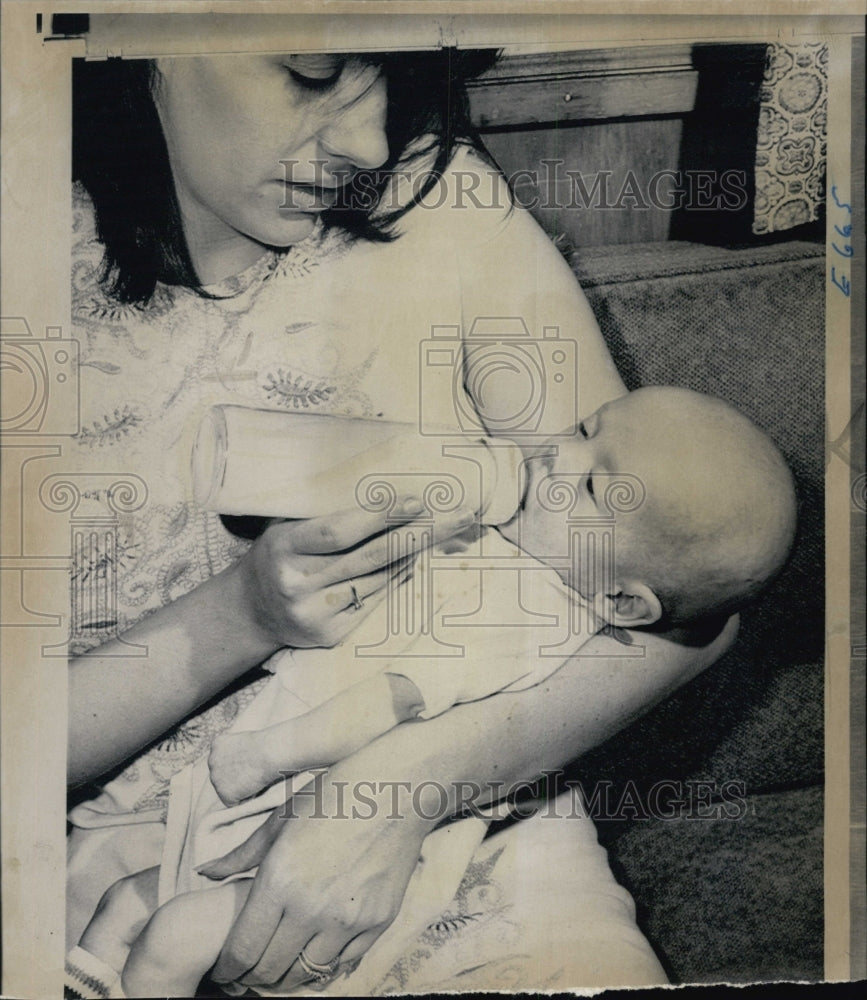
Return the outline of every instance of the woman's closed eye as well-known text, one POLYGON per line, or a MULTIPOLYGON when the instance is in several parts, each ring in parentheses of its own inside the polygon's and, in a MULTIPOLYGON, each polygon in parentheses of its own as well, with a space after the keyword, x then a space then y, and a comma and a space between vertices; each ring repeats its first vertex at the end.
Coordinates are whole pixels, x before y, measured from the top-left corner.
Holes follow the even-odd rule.
POLYGON ((342 74, 344 63, 343 59, 332 55, 305 54, 288 57, 283 64, 292 79, 306 89, 313 91, 325 91, 334 85, 342 74))

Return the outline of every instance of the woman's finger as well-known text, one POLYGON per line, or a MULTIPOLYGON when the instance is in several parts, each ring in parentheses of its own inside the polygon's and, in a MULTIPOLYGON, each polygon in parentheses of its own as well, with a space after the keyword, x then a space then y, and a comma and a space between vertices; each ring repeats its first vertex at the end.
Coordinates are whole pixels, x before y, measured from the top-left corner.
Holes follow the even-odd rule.
POLYGON ((460 508, 456 511, 433 520, 417 520, 393 528, 385 534, 375 538, 340 557, 324 569, 319 576, 320 582, 332 584, 368 575, 403 559, 414 557, 424 550, 466 530, 476 523, 476 515, 468 509, 460 508))
MULTIPOLYGON (((331 647, 342 641, 355 630, 357 626, 376 610, 387 599, 388 589, 384 586, 355 603, 350 588, 345 582, 337 588, 340 598, 336 601, 331 590, 320 591, 307 599, 304 606, 310 618, 324 623, 320 633, 320 645, 331 647)), ((398 585, 403 576, 397 574, 394 580, 398 585)))
MULTIPOLYGON (((319 935, 303 948, 305 958, 324 966, 331 961, 321 957, 326 951, 334 953, 333 957, 340 960, 334 975, 335 977, 353 972, 362 958, 383 933, 386 927, 366 931, 356 936, 339 951, 334 950, 340 945, 332 941, 326 946, 326 935, 319 935)), ((287 992, 313 980, 300 961, 296 960, 276 987, 282 992, 287 992)))
POLYGON ((332 627, 328 636, 329 644, 336 644, 352 634, 360 624, 388 599, 390 590, 398 588, 407 581, 412 574, 415 556, 379 574, 372 574, 342 583, 312 596, 307 602, 307 607, 321 614, 331 614, 332 627), (374 577, 384 577, 375 585, 379 588, 374 590, 369 578, 374 577), (337 612, 333 612, 333 606, 340 607, 337 612))
POLYGON ((368 930, 358 935, 347 944, 341 954, 341 963, 342 971, 347 971, 346 966, 354 966, 359 962, 387 928, 381 927, 368 930))
MULTIPOLYGON (((302 949, 304 958, 310 963, 322 967, 331 966, 336 958, 339 963, 334 975, 339 975, 344 969, 343 951, 347 941, 346 933, 324 932, 314 936, 302 949)), ((296 960, 277 985, 282 993, 308 982, 314 982, 309 971, 305 969, 301 961, 296 960)))
POLYGON ((282 991, 305 982, 312 982, 313 978, 297 958, 302 951, 307 962, 323 967, 329 965, 334 958, 338 958, 348 938, 345 932, 341 934, 330 933, 316 934, 311 938, 309 924, 305 930, 303 921, 293 920, 286 914, 279 928, 272 938, 256 967, 243 977, 244 984, 251 987, 262 986, 278 987, 282 991))
POLYGON ((256 966, 283 921, 283 906, 261 889, 259 880, 255 880, 249 895, 225 942, 219 958, 209 976, 216 982, 235 982, 256 966))
POLYGON ((417 557, 411 555, 378 571, 351 579, 342 580, 321 590, 321 597, 332 610, 353 613, 359 611, 367 600, 383 591, 390 582, 402 582, 408 575, 417 557))
POLYGON ((358 508, 298 522, 293 526, 293 547, 297 553, 318 555, 342 552, 357 546, 365 540, 386 531, 396 518, 410 520, 424 511, 422 501, 415 497, 404 497, 385 512, 371 513, 358 508))
POLYGON ((296 919, 300 914, 294 914, 291 918, 285 912, 280 923, 255 965, 241 977, 242 983, 249 987, 275 987, 292 967, 297 967, 297 956, 309 938, 311 932, 302 919, 296 919))

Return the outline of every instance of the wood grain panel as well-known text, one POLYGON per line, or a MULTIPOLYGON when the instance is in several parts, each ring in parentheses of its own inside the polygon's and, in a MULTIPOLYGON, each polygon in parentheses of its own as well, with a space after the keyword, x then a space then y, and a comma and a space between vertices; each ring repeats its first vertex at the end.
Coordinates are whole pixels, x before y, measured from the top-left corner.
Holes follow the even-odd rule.
POLYGON ((500 87, 479 87, 472 90, 470 95, 472 118, 483 128, 551 122, 566 122, 689 112, 694 104, 699 74, 694 71, 641 73, 604 77, 579 77, 534 81, 513 81, 500 87))
POLYGON ((528 207, 551 236, 565 235, 574 246, 668 240, 673 204, 672 191, 683 180, 678 172, 682 123, 678 118, 610 122, 568 127, 559 127, 487 133, 484 137, 487 147, 512 182, 518 202, 528 207))
POLYGON ((692 46, 672 45, 580 52, 568 52, 505 57, 469 88, 473 118, 481 128, 551 122, 608 119, 620 117, 683 113, 693 109, 698 78, 692 59, 692 46))

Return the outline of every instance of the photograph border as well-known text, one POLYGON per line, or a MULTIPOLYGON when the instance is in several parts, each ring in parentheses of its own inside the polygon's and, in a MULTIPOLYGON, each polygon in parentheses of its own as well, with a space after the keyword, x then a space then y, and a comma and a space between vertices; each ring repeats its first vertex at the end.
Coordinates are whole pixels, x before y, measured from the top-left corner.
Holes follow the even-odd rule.
MULTIPOLYGON (((865 577, 864 368, 864 28, 865 2, 766 2, 757 15, 755 3, 668 3, 652 0, 620 4, 615 15, 605 3, 501 3, 347 2, 327 4, 328 14, 346 14, 343 31, 331 30, 328 43, 339 49, 354 32, 353 17, 379 22, 386 40, 407 33, 407 17, 424 23, 413 36, 426 45, 434 30, 445 43, 480 44, 495 30, 514 44, 525 43, 527 19, 537 19, 555 37, 539 44, 572 47, 577 34, 586 48, 611 46, 605 26, 630 12, 629 44, 662 41, 673 23, 698 25, 701 39, 745 40, 782 18, 797 41, 797 17, 815 33, 817 19, 830 48, 826 326, 826 453, 825 978, 831 982, 865 978, 864 818, 865 814, 865 628, 862 601, 865 577), (851 265, 835 249, 835 227, 852 226, 851 265)), ((46 432, 4 441, 0 682, 2 797, 2 995, 19 997, 59 996, 63 964, 66 711, 65 638, 68 619, 68 530, 57 517, 39 521, 36 501, 21 486, 29 463, 62 455, 62 438, 46 432)), ((71 58, 101 52, 145 55, 155 36, 149 31, 139 37, 124 30, 124 16, 228 15, 247 12, 273 15, 311 10, 305 3, 189 0, 185 2, 62 2, 35 4, 21 0, 2 0, 2 277, 0 315, 24 319, 33 337, 67 343, 71 310, 69 282, 69 198, 71 58), (54 15, 71 16, 86 11, 114 16, 88 39, 49 30, 54 15)), ((188 35, 156 32, 164 46, 197 44, 194 25, 188 35)), ((310 15, 310 48, 321 46, 323 33, 314 26, 324 10, 310 15)), ((229 36, 221 29, 211 47, 222 52, 229 36)))

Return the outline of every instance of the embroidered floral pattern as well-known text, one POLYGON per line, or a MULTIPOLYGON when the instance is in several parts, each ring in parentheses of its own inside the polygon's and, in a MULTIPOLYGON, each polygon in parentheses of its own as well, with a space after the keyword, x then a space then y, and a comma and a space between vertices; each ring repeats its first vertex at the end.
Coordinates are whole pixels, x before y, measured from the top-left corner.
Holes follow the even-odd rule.
POLYGON ((289 335, 300 333, 314 326, 313 322, 307 321, 298 322, 287 324, 285 327, 285 333, 289 335))
POLYGON ((102 419, 93 421, 90 427, 82 427, 76 438, 89 446, 99 445, 101 447, 108 443, 116 443, 142 424, 142 417, 128 405, 120 409, 114 409, 112 416, 104 415, 102 419))
POLYGON ((105 581, 110 571, 127 568, 135 558, 137 547, 114 534, 113 545, 106 546, 103 538, 95 534, 86 543, 82 543, 73 554, 73 563, 70 580, 83 584, 92 578, 105 581))
MULTIPOLYGON (((87 645, 93 640, 104 641, 115 636, 118 630, 117 580, 121 574, 129 571, 138 556, 138 547, 125 530, 118 524, 85 522, 81 530, 74 532, 70 573, 71 621, 71 643, 87 645)), ((107 491, 97 490, 89 493, 89 498, 100 501, 107 491)), ((84 651, 77 648, 74 652, 84 651)))
POLYGON ((231 694, 194 718, 174 728, 158 743, 138 759, 137 764, 130 765, 139 780, 138 765, 144 766, 154 781, 139 798, 134 807, 134 812, 148 812, 157 811, 164 820, 168 803, 168 784, 172 776, 207 752, 214 739, 229 726, 236 717, 253 699, 269 678, 259 678, 244 688, 231 694))
POLYGON ((323 230, 321 220, 317 220, 316 227, 310 236, 287 252, 276 256, 273 269, 265 280, 281 277, 303 278, 311 274, 313 270, 319 267, 324 259, 331 261, 340 256, 351 246, 351 241, 340 231, 335 229, 323 230))
POLYGON ((447 913, 443 914, 441 918, 427 927, 426 933, 437 938, 445 938, 460 931, 470 923, 479 919, 485 915, 481 912, 470 914, 462 914, 454 915, 447 913))
POLYGON ((94 294, 80 302, 80 312, 83 317, 108 325, 124 326, 143 317, 150 319, 157 319, 168 314, 174 304, 174 295, 167 286, 158 286, 148 305, 142 306, 132 303, 123 303, 106 294, 94 294))
POLYGON ((760 94, 761 104, 758 123, 755 179, 756 186, 753 233, 760 234, 782 231, 818 219, 825 195, 824 182, 827 134, 827 44, 814 42, 791 46, 776 42, 768 47, 765 75, 760 94))
POLYGON ((120 366, 111 362, 96 360, 80 361, 80 367, 91 367, 105 374, 112 375, 118 374, 123 370, 120 366))
MULTIPOLYGON (((457 954, 475 954, 472 942, 477 940, 477 935, 484 934, 494 922, 498 939, 510 930, 505 915, 508 906, 502 903, 505 894, 494 872, 504 853, 506 847, 499 847, 488 856, 471 860, 449 910, 427 927, 417 940, 416 946, 410 950, 393 966, 384 982, 375 991, 375 995, 414 990, 431 986, 431 968, 439 967, 438 952, 446 948, 455 948, 457 954)), ((450 970, 453 976, 460 972, 459 959, 458 966, 450 970)), ((485 963, 483 954, 477 954, 478 961, 485 963)))
POLYGON ((326 401, 334 389, 322 380, 317 381, 302 375, 295 375, 278 367, 276 374, 269 373, 262 387, 269 398, 288 408, 305 409, 317 406, 326 401))
POLYGON ((199 743, 207 733, 207 727, 201 719, 197 719, 171 731, 157 745, 157 751, 172 755, 182 754, 185 758, 189 749, 199 743))

